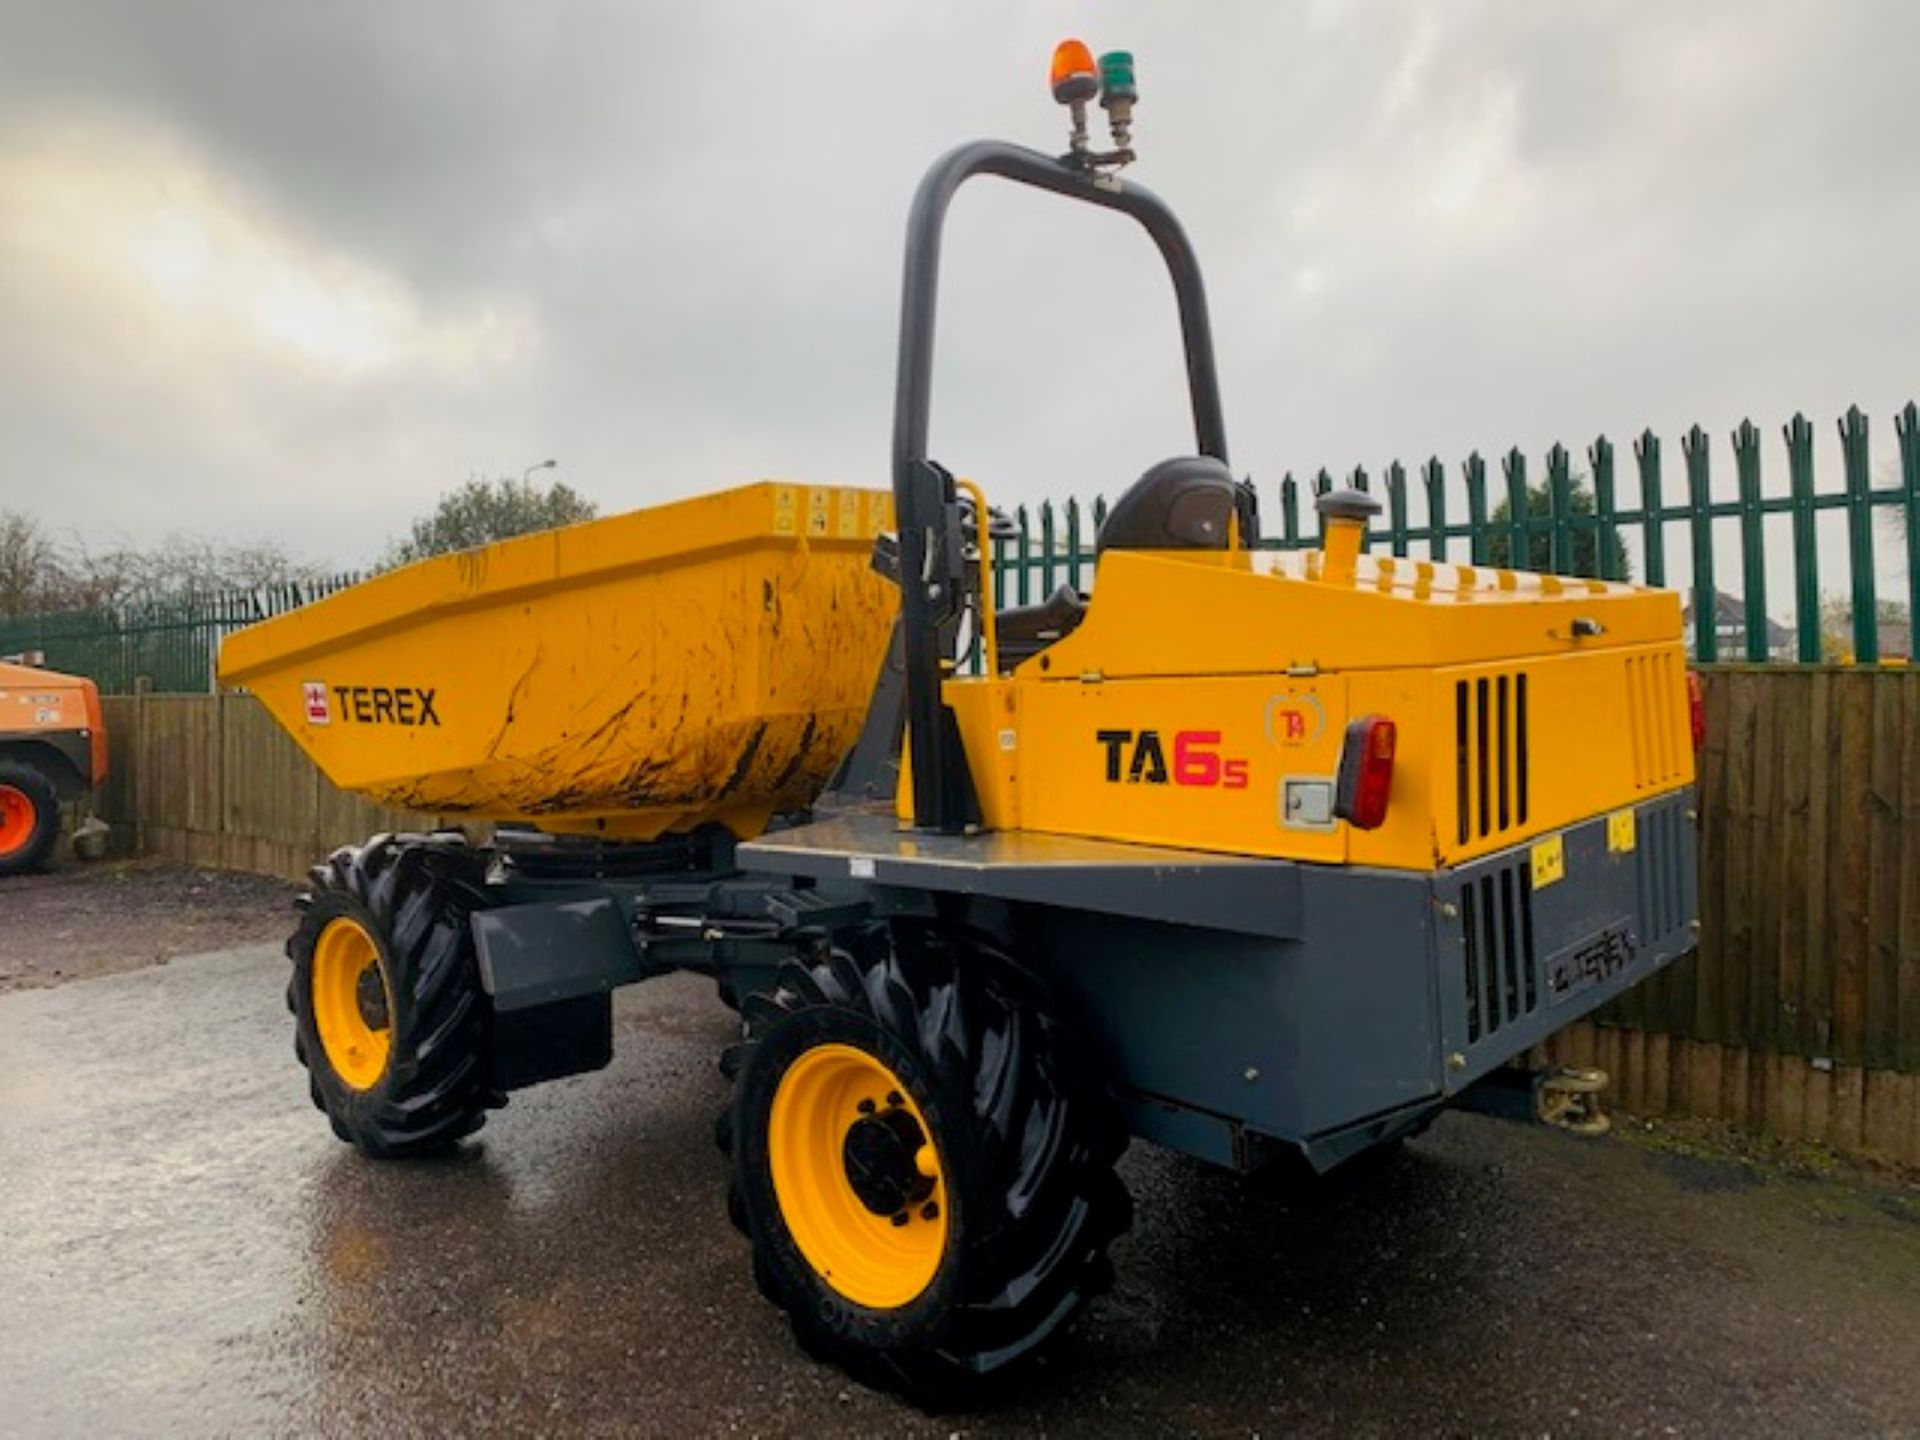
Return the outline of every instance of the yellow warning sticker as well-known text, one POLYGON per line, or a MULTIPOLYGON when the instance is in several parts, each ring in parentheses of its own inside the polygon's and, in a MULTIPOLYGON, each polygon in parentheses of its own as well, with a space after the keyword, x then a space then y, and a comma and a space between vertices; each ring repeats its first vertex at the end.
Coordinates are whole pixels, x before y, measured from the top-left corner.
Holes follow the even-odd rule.
POLYGON ((1563 837, 1555 835, 1534 843, 1531 849, 1532 889, 1539 890, 1564 878, 1566 867, 1563 837))
POLYGON ((891 528, 891 494, 884 492, 873 492, 869 494, 868 507, 868 533, 876 536, 891 528))
POLYGON ((776 486, 774 493, 774 534, 796 534, 796 499, 793 488, 789 486, 776 486))
POLYGON ((806 534, 815 537, 825 537, 829 532, 829 492, 823 489, 810 489, 808 493, 809 504, 806 528, 806 534))
POLYGON ((1636 848, 1636 816, 1631 808, 1610 813, 1607 820, 1607 838, 1609 852, 1621 854, 1631 853, 1636 848))
POLYGON ((857 491, 847 490, 839 492, 838 522, 836 534, 840 538, 858 538, 860 530, 861 497, 857 491))

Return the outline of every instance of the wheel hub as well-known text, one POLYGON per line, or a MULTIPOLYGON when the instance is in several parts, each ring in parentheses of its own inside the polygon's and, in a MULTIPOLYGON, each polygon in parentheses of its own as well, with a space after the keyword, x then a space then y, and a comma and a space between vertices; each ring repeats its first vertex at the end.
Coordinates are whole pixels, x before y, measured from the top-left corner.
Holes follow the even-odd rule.
POLYGON ((377 965, 370 964, 361 971, 356 982, 356 1003, 361 1018, 370 1031, 380 1031, 388 1028, 389 1020, 385 987, 377 965))
POLYGON ((842 1162, 854 1194, 872 1215, 891 1216, 927 1199, 935 1183, 916 1166, 916 1158, 927 1142, 924 1130, 909 1112, 892 1104, 887 1109, 863 1116, 847 1130, 842 1147, 842 1162))

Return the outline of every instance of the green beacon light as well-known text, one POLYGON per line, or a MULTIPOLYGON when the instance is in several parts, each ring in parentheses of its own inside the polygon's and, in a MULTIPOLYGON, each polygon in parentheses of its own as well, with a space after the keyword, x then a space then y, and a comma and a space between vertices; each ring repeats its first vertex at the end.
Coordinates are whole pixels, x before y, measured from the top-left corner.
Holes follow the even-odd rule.
POLYGON ((1134 57, 1130 51, 1117 50, 1101 54, 1098 63, 1100 78, 1100 104, 1107 111, 1113 146, 1119 151, 1130 151, 1132 111, 1138 97, 1134 67, 1134 57))

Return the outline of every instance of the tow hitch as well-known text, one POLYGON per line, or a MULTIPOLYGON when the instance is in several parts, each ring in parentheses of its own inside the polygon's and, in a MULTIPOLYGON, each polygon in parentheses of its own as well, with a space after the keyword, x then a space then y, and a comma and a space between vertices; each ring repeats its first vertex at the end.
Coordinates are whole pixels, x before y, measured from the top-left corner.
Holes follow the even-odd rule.
POLYGON ((1548 1125, 1580 1136, 1595 1137, 1608 1133, 1611 1123, 1601 1101, 1611 1079, 1605 1071, 1588 1067, 1550 1066, 1534 1069, 1510 1067, 1496 1070, 1453 1100, 1453 1107, 1505 1119, 1548 1125))

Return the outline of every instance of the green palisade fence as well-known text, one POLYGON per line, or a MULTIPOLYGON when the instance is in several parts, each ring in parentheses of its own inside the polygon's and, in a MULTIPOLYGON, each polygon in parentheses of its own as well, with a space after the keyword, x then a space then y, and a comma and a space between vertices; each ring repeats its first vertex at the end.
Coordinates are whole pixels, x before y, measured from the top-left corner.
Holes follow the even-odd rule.
POLYGON ((232 632, 312 602, 359 581, 362 575, 346 573, 317 579, 205 594, 135 606, 0 619, 0 655, 25 654, 42 656, 47 668, 92 678, 105 694, 129 694, 143 678, 157 693, 209 693, 215 689, 215 661, 220 640, 232 632))
MULTIPOLYGON (((1684 498, 1669 484, 1663 440, 1649 429, 1632 440, 1630 461, 1603 435, 1579 452, 1556 443, 1535 467, 1518 447, 1492 460, 1472 452, 1453 472, 1436 456, 1410 470, 1396 459, 1379 472, 1385 504, 1368 542, 1398 556, 1477 565, 1506 564, 1623 579, 1629 539, 1640 547, 1633 578, 1657 586, 1673 584, 1671 559, 1686 556, 1696 603, 1689 637, 1696 660, 1764 663, 1781 658, 1771 640, 1773 610, 1791 605, 1790 659, 1813 664, 1825 659, 1818 518, 1833 511, 1844 527, 1845 586, 1834 592, 1850 606, 1851 622, 1841 650, 1861 665, 1883 660, 1882 608, 1904 609, 1909 655, 1913 615, 1920 610, 1920 409, 1911 402, 1894 417, 1895 450, 1877 483, 1868 417, 1856 406, 1838 420, 1838 473, 1818 474, 1815 426, 1800 414, 1782 426, 1777 449, 1757 425, 1743 421, 1722 443, 1696 425, 1679 438, 1684 498), (1740 588, 1738 648, 1723 646, 1717 588, 1724 575, 1716 545, 1737 538, 1739 561, 1723 577, 1740 588), (1766 519, 1784 516, 1790 528, 1791 585, 1769 574, 1766 519), (1731 451, 1731 493, 1715 495, 1715 452, 1724 443, 1731 451), (1876 541, 1898 553, 1894 574, 1879 575, 1876 541), (1638 492, 1631 509, 1618 500, 1623 483, 1638 492)), ((212 690, 218 642, 234 630, 323 597, 362 577, 347 575, 112 610, 0 619, 0 654, 39 652, 51 668, 92 676, 106 693, 129 693, 143 676, 157 692, 202 693, 212 690)), ((1039 603, 1059 584, 1089 590, 1108 499, 1098 496, 1015 508, 1016 537, 994 541, 996 603, 1003 606, 1039 603)), ((1333 474, 1322 468, 1303 485, 1288 473, 1263 501, 1262 549, 1291 550, 1319 543, 1312 498, 1334 487, 1333 474)), ((1341 483, 1372 491, 1375 477, 1356 466, 1341 483)))
MULTIPOLYGON (((1647 430, 1631 442, 1631 467, 1639 504, 1622 507, 1617 447, 1603 435, 1581 451, 1586 470, 1576 476, 1576 452, 1556 443, 1545 455, 1538 480, 1518 447, 1490 463, 1476 451, 1457 467, 1466 519, 1455 520, 1447 466, 1436 456, 1419 465, 1415 481, 1398 459, 1383 468, 1384 512, 1368 539, 1396 556, 1476 565, 1509 564, 1621 581, 1629 537, 1641 550, 1633 578, 1656 587, 1672 584, 1670 557, 1682 553, 1691 567, 1691 593, 1710 599, 1694 606, 1689 641, 1697 661, 1767 663, 1782 658, 1770 642, 1774 609, 1792 607, 1791 660, 1819 664, 1825 655, 1817 516, 1831 510, 1844 518, 1850 631, 1843 650, 1857 664, 1882 661, 1881 610, 1888 601, 1905 613, 1909 648, 1912 618, 1920 609, 1920 408, 1911 402, 1893 418, 1897 452, 1886 470, 1893 483, 1876 485, 1868 417, 1856 406, 1838 421, 1839 473, 1823 488, 1816 475, 1816 429, 1802 414, 1785 423, 1771 458, 1765 431, 1745 420, 1727 438, 1735 484, 1732 495, 1715 496, 1715 438, 1696 425, 1680 437, 1685 499, 1670 495, 1661 437, 1647 430), (1766 518, 1779 515, 1790 521, 1792 586, 1776 588, 1769 575, 1766 518), (1731 650, 1722 643, 1719 585, 1738 583, 1741 641, 1731 650), (1893 575, 1877 574, 1876 535, 1896 545, 1901 559, 1893 575), (1724 572, 1715 548, 1730 535, 1738 539, 1739 566, 1724 572)), ((995 541, 995 597, 1000 607, 1038 603, 1060 582, 1088 589, 1106 498, 1099 495, 1088 508, 1077 499, 1016 508, 1017 537, 995 541)), ((1304 487, 1289 473, 1278 484, 1277 507, 1263 495, 1261 549, 1292 550, 1319 543, 1312 498, 1334 487, 1332 474, 1321 468, 1304 487)), ((1343 483, 1364 490, 1374 488, 1368 471, 1355 467, 1343 483)))

